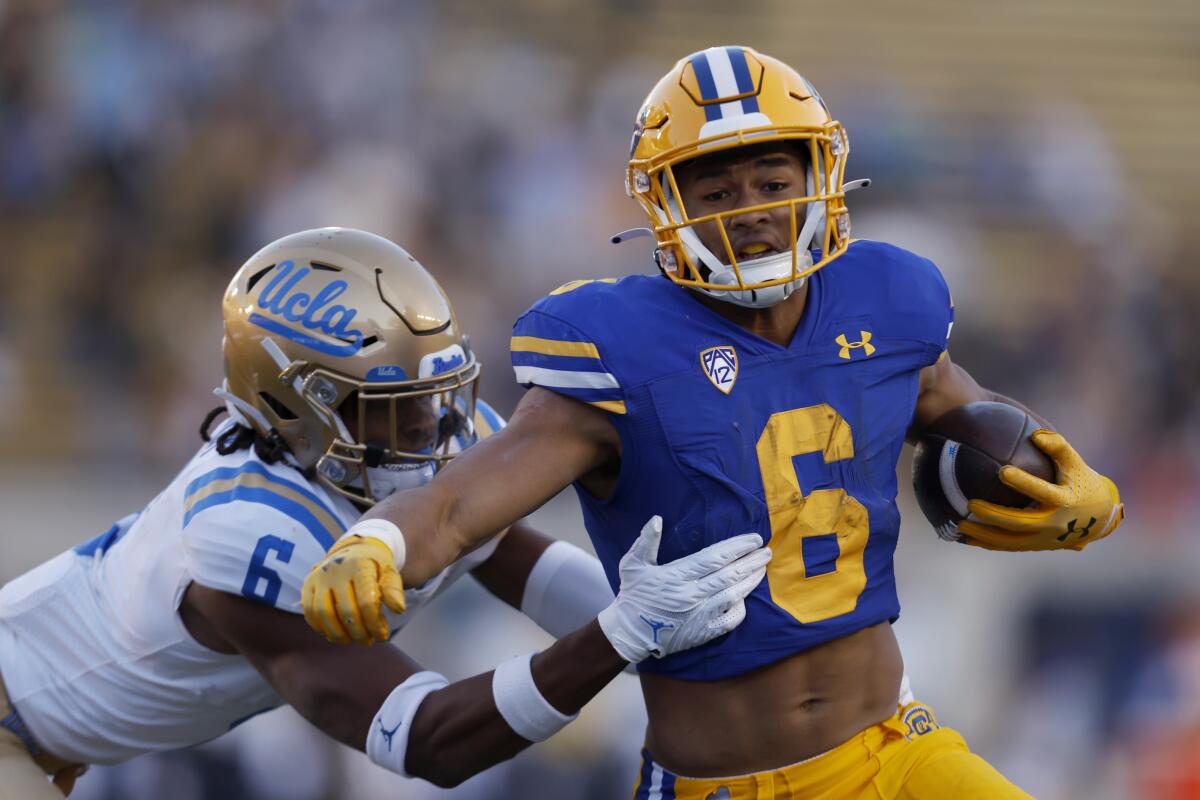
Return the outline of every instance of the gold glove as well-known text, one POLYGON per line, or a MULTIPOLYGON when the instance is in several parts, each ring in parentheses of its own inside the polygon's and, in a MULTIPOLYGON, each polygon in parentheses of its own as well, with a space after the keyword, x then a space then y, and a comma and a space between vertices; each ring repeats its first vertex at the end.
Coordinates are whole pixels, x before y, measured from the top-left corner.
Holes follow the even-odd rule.
POLYGON ((305 580, 302 591, 302 603, 305 619, 311 627, 331 641, 342 644, 354 642, 366 645, 389 641, 390 627, 382 608, 384 604, 395 613, 403 613, 406 609, 402 580, 395 566, 393 553, 383 541, 374 537, 352 536, 338 541, 320 562, 315 565, 305 580))
POLYGON ((1003 466, 998 476, 1003 483, 1036 501, 1037 505, 1023 509, 1010 508, 979 500, 971 500, 968 505, 970 515, 957 526, 966 543, 990 549, 1012 551, 1069 549, 1081 550, 1088 544, 1112 533, 1124 520, 1124 508, 1116 485, 1108 478, 1091 469, 1059 433, 1040 428, 1031 435, 1034 444, 1053 459, 1058 469, 1059 484, 1052 484, 1013 466, 1003 466))

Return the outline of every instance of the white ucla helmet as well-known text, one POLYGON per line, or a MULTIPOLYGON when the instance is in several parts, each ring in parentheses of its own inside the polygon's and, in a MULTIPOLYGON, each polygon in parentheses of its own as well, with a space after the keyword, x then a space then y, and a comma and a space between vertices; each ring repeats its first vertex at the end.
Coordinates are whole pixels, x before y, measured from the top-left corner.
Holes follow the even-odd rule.
POLYGON ((322 228, 291 234, 267 245, 245 263, 229 285, 223 301, 225 387, 218 391, 233 416, 256 429, 264 438, 281 440, 300 469, 314 469, 319 479, 335 491, 369 505, 392 491, 426 482, 437 467, 468 443, 471 438, 479 365, 457 323, 447 296, 428 271, 401 247, 380 236, 354 229, 322 228), (420 403, 437 419, 437 441, 418 452, 404 450, 397 429, 408 403, 420 403), (345 423, 349 411, 363 431, 369 418, 388 422, 389 441, 357 441, 345 423))

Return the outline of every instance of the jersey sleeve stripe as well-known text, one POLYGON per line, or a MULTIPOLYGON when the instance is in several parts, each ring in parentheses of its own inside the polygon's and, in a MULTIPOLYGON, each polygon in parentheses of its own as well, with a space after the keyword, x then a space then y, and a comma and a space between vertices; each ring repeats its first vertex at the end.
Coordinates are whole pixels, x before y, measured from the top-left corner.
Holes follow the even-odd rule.
POLYGON ((279 505, 261 499, 252 502, 263 502, 287 513, 287 508, 302 511, 301 515, 288 514, 306 526, 321 543, 328 547, 346 528, 340 518, 309 489, 297 483, 284 479, 268 470, 261 464, 250 461, 238 467, 221 468, 208 472, 187 485, 184 501, 184 527, 201 510, 244 498, 237 495, 239 490, 254 490, 253 498, 279 497, 285 504, 279 505), (212 501, 214 497, 224 498, 221 502, 212 501))
POLYGON ((279 489, 253 485, 243 482, 228 487, 212 483, 214 491, 210 492, 206 490, 196 494, 194 500, 186 510, 183 524, 185 528, 196 516, 207 509, 239 501, 265 505, 280 511, 302 525, 325 550, 332 547, 338 535, 345 530, 339 525, 331 530, 327 525, 328 519, 323 517, 313 505, 296 496, 287 496, 279 489))
POLYGON ((525 366, 572 372, 606 372, 605 366, 601 360, 588 357, 562 356, 549 356, 537 353, 516 351, 511 354, 511 361, 514 367, 525 366))
POLYGON ((194 494, 210 483, 234 479, 251 474, 262 477, 267 483, 293 492, 316 506, 332 519, 336 521, 336 526, 344 529, 337 514, 319 497, 308 488, 300 484, 286 479, 276 474, 259 462, 249 461, 238 467, 223 467, 208 472, 190 482, 184 490, 185 506, 194 494))
POLYGON ((623 400, 605 400, 601 401, 593 401, 589 404, 608 412, 623 415, 627 413, 626 405, 623 400))
POLYGON ((580 389, 620 389, 619 383, 610 372, 592 372, 570 371, 528 366, 514 366, 517 382, 526 385, 539 385, 547 388, 580 389))
POLYGON ((510 343, 510 348, 513 353, 526 352, 556 356, 569 356, 600 359, 600 354, 594 343, 581 341, 566 341, 528 336, 512 336, 510 343))
POLYGON ((554 388, 555 392, 613 413, 626 414, 626 405, 620 390, 610 389, 566 388, 554 388))

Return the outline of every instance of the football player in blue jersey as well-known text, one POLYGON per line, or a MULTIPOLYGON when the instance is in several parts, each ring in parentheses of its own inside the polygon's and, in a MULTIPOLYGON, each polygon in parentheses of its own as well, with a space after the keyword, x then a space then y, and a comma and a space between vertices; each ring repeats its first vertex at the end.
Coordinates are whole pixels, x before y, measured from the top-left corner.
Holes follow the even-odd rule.
MULTIPOLYGON (((224 297, 225 421, 208 437, 215 413, 202 425, 207 444, 144 510, 4 586, 0 593, 0 800, 47 800, 68 792, 81 764, 113 764, 145 753, 205 742, 260 712, 288 702, 322 730, 394 772, 452 785, 557 731, 629 662, 677 651, 733 630, 744 617, 743 597, 760 582, 769 553, 755 534, 727 539, 686 559, 658 566, 658 520, 645 525, 624 560, 616 599, 598 561, 519 522, 406 590, 384 581, 381 592, 415 611, 467 573, 560 639, 546 651, 514 658, 491 672, 454 683, 420 667, 397 648, 347 649, 318 638, 301 619, 300 589, 309 570, 364 509, 402 487, 419 486, 458 453, 504 425, 476 392, 479 367, 439 285, 410 255, 389 240, 360 231, 333 228, 301 232, 268 245, 241 267, 224 297), (652 640, 642 636, 643 618, 671 620, 652 640), (607 607, 619 623, 602 629, 593 618, 607 607)), ((406 623, 406 616, 376 619, 369 632, 386 641, 406 623)), ((363 635, 356 609, 345 607, 349 634, 363 635)))
MULTIPOLYGON (((511 523, 574 482, 591 539, 614 587, 636 522, 653 513, 663 516, 662 557, 678 558, 747 529, 767 533, 774 553, 765 581, 747 598, 747 620, 737 630, 696 649, 638 664, 650 720, 637 798, 1019 798, 1028 796, 968 749, 960 737, 902 689, 903 663, 891 625, 900 613, 892 565, 898 530, 896 465, 903 443, 950 409, 982 399, 1017 404, 979 386, 946 352, 954 311, 946 283, 931 261, 886 243, 850 239, 844 174, 850 142, 813 86, 789 66, 745 47, 713 47, 684 58, 652 89, 638 115, 626 175, 627 189, 648 214, 661 275, 566 284, 535 304, 516 324, 511 349, 517 380, 529 388, 508 428, 471 450, 423 488, 393 495, 348 532, 306 582, 305 608, 320 629, 340 636, 331 600, 343 607, 371 581, 351 585, 350 575, 376 574, 420 584, 498 527, 511 523)), ((998 550, 1078 549, 1114 531, 1124 514, 1116 486, 1089 467, 1049 425, 1033 438, 1058 464, 1057 486, 1007 466, 1001 480, 1038 502, 1020 511, 973 501, 958 533, 966 543, 998 550), (1098 519, 1088 539, 1069 522, 1098 519)), ((373 604, 362 610, 369 620, 381 613, 373 604)), ((647 618, 644 635, 665 621, 647 618)), ((616 620, 602 612, 602 628, 616 620)))

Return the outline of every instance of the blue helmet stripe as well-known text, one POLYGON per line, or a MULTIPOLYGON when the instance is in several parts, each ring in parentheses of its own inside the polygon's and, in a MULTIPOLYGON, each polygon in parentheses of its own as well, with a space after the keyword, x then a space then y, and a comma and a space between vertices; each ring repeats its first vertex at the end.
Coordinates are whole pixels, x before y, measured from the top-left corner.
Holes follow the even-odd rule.
MULTIPOLYGON (((753 92, 755 88, 750 73, 744 50, 739 47, 726 47, 725 49, 730 61, 739 93, 753 92)), ((756 96, 751 96, 741 100, 743 113, 754 113, 760 111, 756 96)))
POLYGON ((726 47, 725 49, 730 61, 739 93, 746 93, 753 92, 755 88, 752 81, 744 51, 738 47, 726 47))
MULTIPOLYGON (((696 76, 702 99, 707 101, 719 99, 716 87, 706 55, 702 52, 694 55, 690 60, 696 76)), ((704 106, 707 121, 713 121, 721 118, 720 108, 718 104, 713 103, 704 106)))

